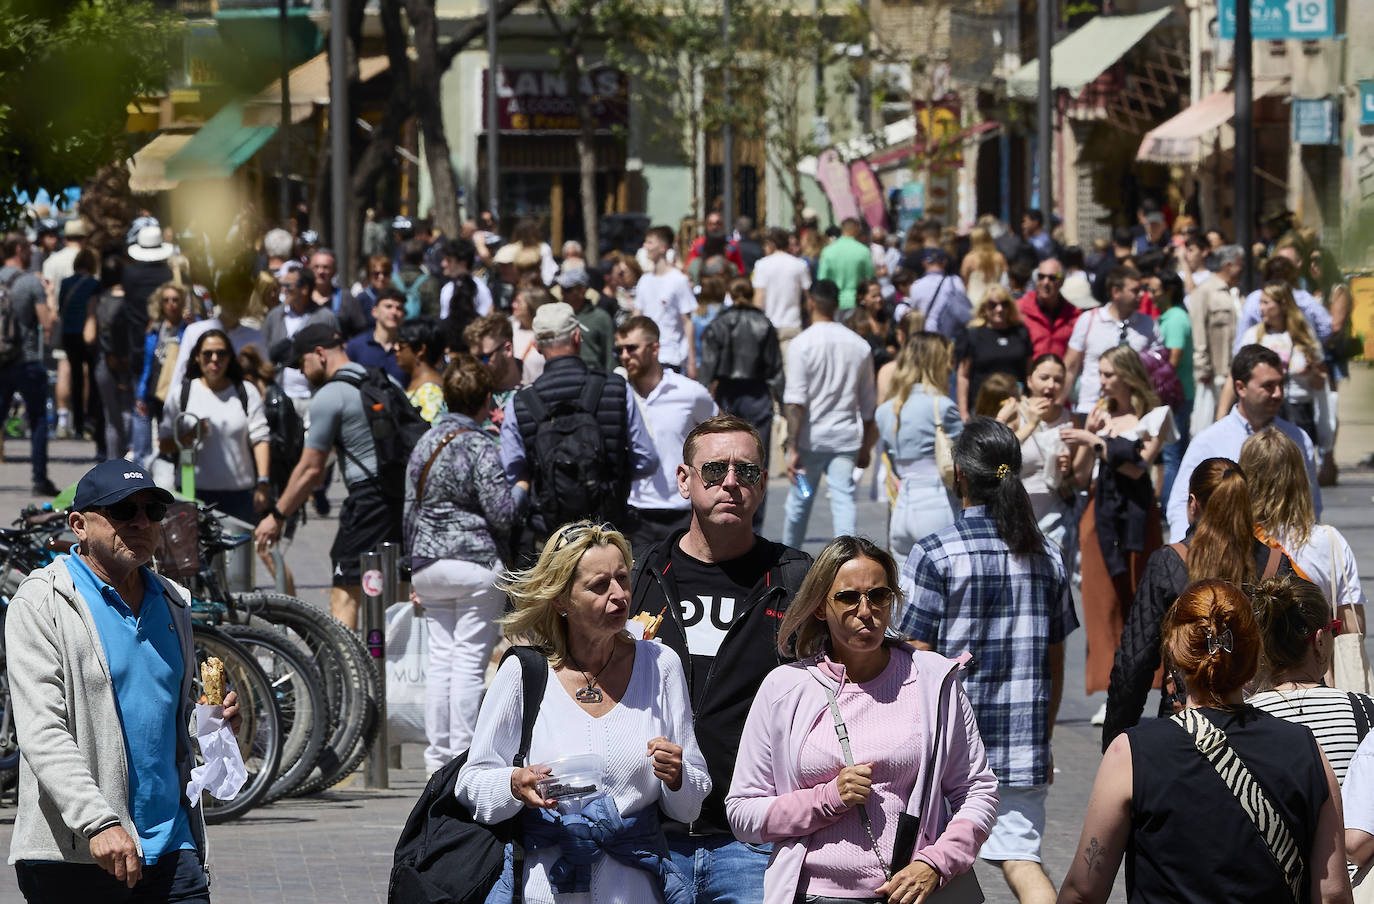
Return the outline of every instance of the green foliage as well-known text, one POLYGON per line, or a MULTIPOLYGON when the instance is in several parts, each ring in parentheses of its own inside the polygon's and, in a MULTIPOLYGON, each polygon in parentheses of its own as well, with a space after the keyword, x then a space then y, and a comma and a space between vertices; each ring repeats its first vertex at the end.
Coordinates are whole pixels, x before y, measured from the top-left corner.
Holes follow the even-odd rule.
POLYGON ((144 0, 8 0, 4 16, 0 18, 0 187, 0 218, 12 219, 16 211, 12 191, 60 190, 84 181, 126 152, 127 105, 140 95, 163 92, 182 20, 144 0))

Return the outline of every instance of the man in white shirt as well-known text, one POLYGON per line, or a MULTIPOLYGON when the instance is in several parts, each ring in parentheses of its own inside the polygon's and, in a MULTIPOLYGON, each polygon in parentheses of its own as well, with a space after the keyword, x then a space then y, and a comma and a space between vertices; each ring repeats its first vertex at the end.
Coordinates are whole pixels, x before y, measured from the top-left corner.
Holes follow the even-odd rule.
POLYGON ((1100 379, 1098 373, 1098 360, 1103 353, 1120 344, 1129 344, 1138 354, 1161 343, 1153 319, 1139 312, 1140 275, 1133 267, 1118 266, 1105 277, 1109 300, 1106 305, 1083 313, 1076 321, 1065 357, 1067 374, 1061 402, 1067 398, 1080 374, 1082 378, 1074 411, 1085 415, 1091 411, 1100 398, 1100 379))
POLYGON ((814 497, 823 476, 828 485, 834 537, 857 533, 854 470, 867 467, 877 432, 875 420, 876 393, 872 351, 867 341, 834 320, 840 300, 836 283, 825 279, 816 281, 808 291, 807 302, 812 324, 792 342, 788 352, 788 377, 783 399, 789 428, 788 473, 793 483, 787 499, 783 543, 799 549, 803 542, 814 497))
POLYGON ((631 318, 615 330, 615 352, 626 373, 645 423, 658 452, 659 464, 657 471, 634 482, 630 488, 628 524, 636 559, 641 558, 648 548, 687 527, 691 518, 691 503, 678 492, 677 469, 682 462, 682 448, 686 437, 696 425, 718 413, 717 406, 700 383, 664 368, 659 361, 659 330, 653 319, 640 315, 631 318))
POLYGON ((756 263, 752 275, 752 281, 755 291, 754 305, 764 311, 776 330, 784 359, 791 340, 801 332, 803 294, 811 285, 810 269, 804 260, 788 253, 788 233, 779 227, 767 230, 764 244, 765 256, 756 263))
POLYGON ((1315 449, 1311 438, 1297 426, 1277 416, 1283 402, 1284 367, 1281 360, 1273 350, 1259 345, 1246 345, 1232 358, 1230 374, 1237 402, 1228 414, 1192 438, 1182 460, 1167 503, 1166 514, 1169 527, 1169 542, 1181 542, 1185 537, 1189 526, 1187 514, 1191 475, 1200 463, 1209 458, 1220 457, 1238 461, 1243 443, 1250 435, 1272 425, 1297 443, 1302 452, 1311 489, 1316 516, 1320 519, 1322 503, 1317 477, 1315 449))
POLYGON ((650 229, 644 238, 643 249, 650 265, 638 281, 635 294, 636 312, 649 317, 658 325, 661 337, 659 359, 662 364, 695 380, 696 366, 694 327, 690 316, 697 306, 697 301, 687 276, 669 264, 667 254, 673 243, 673 232, 668 226, 658 226, 650 229))

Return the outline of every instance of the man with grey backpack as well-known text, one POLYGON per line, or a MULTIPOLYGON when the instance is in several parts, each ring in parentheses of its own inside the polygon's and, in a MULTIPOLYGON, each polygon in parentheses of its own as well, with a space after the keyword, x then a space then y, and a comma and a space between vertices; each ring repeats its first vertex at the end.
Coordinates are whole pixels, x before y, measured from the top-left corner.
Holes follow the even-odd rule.
POLYGON ((0 268, 0 402, 7 411, 16 392, 22 397, 30 430, 32 477, 32 491, 34 495, 56 496, 59 491, 47 475, 48 426, 46 414, 48 385, 44 359, 44 335, 54 329, 58 315, 47 302, 45 289, 38 275, 28 270, 30 245, 22 235, 12 234, 5 238, 3 245, 4 266, 0 268))

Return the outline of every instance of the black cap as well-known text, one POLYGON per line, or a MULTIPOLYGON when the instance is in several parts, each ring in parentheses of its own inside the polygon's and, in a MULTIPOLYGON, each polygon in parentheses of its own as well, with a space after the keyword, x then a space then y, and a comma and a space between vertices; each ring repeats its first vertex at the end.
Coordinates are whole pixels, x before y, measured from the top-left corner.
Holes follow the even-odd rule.
POLYGON ((299 330, 292 339, 290 354, 285 362, 286 366, 300 369, 302 356, 319 347, 331 348, 343 345, 343 339, 337 330, 325 324, 316 323, 306 325, 299 330))
POLYGON ((154 492, 158 501, 169 503, 176 501, 171 493, 157 485, 145 469, 134 463, 120 458, 105 461, 97 465, 85 474, 78 483, 72 505, 73 510, 80 511, 114 504, 139 491, 148 490, 154 492))

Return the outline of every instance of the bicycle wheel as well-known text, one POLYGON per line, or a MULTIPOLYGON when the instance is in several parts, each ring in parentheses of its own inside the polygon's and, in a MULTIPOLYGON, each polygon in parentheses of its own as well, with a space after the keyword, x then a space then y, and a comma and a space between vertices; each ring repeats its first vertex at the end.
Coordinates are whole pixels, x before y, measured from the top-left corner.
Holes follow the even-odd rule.
POLYGON ((293 597, 267 592, 236 595, 238 623, 250 623, 254 617, 291 633, 309 648, 321 670, 334 721, 329 736, 318 758, 318 772, 312 774, 295 789, 294 796, 305 795, 327 789, 347 777, 362 760, 376 732, 380 680, 366 649, 355 633, 327 613, 293 597))
POLYGON ((281 717, 283 738, 282 753, 276 780, 272 784, 265 799, 269 802, 289 794, 314 768, 327 736, 328 706, 321 680, 307 651, 286 638, 284 634, 263 627, 228 625, 223 630, 250 651, 266 673, 273 689, 274 699, 281 717))
MULTIPOLYGON (((212 656, 219 658, 225 665, 227 690, 236 690, 243 722, 237 738, 248 774, 247 782, 233 801, 219 801, 207 793, 201 796, 206 823, 214 824, 233 819, 264 802, 277 773, 282 747, 282 733, 272 685, 266 673, 248 650, 224 632, 208 626, 192 624, 197 664, 212 656)), ((197 667, 195 677, 198 698, 200 693, 200 675, 197 667)), ((194 732, 194 720, 189 728, 194 732)))

